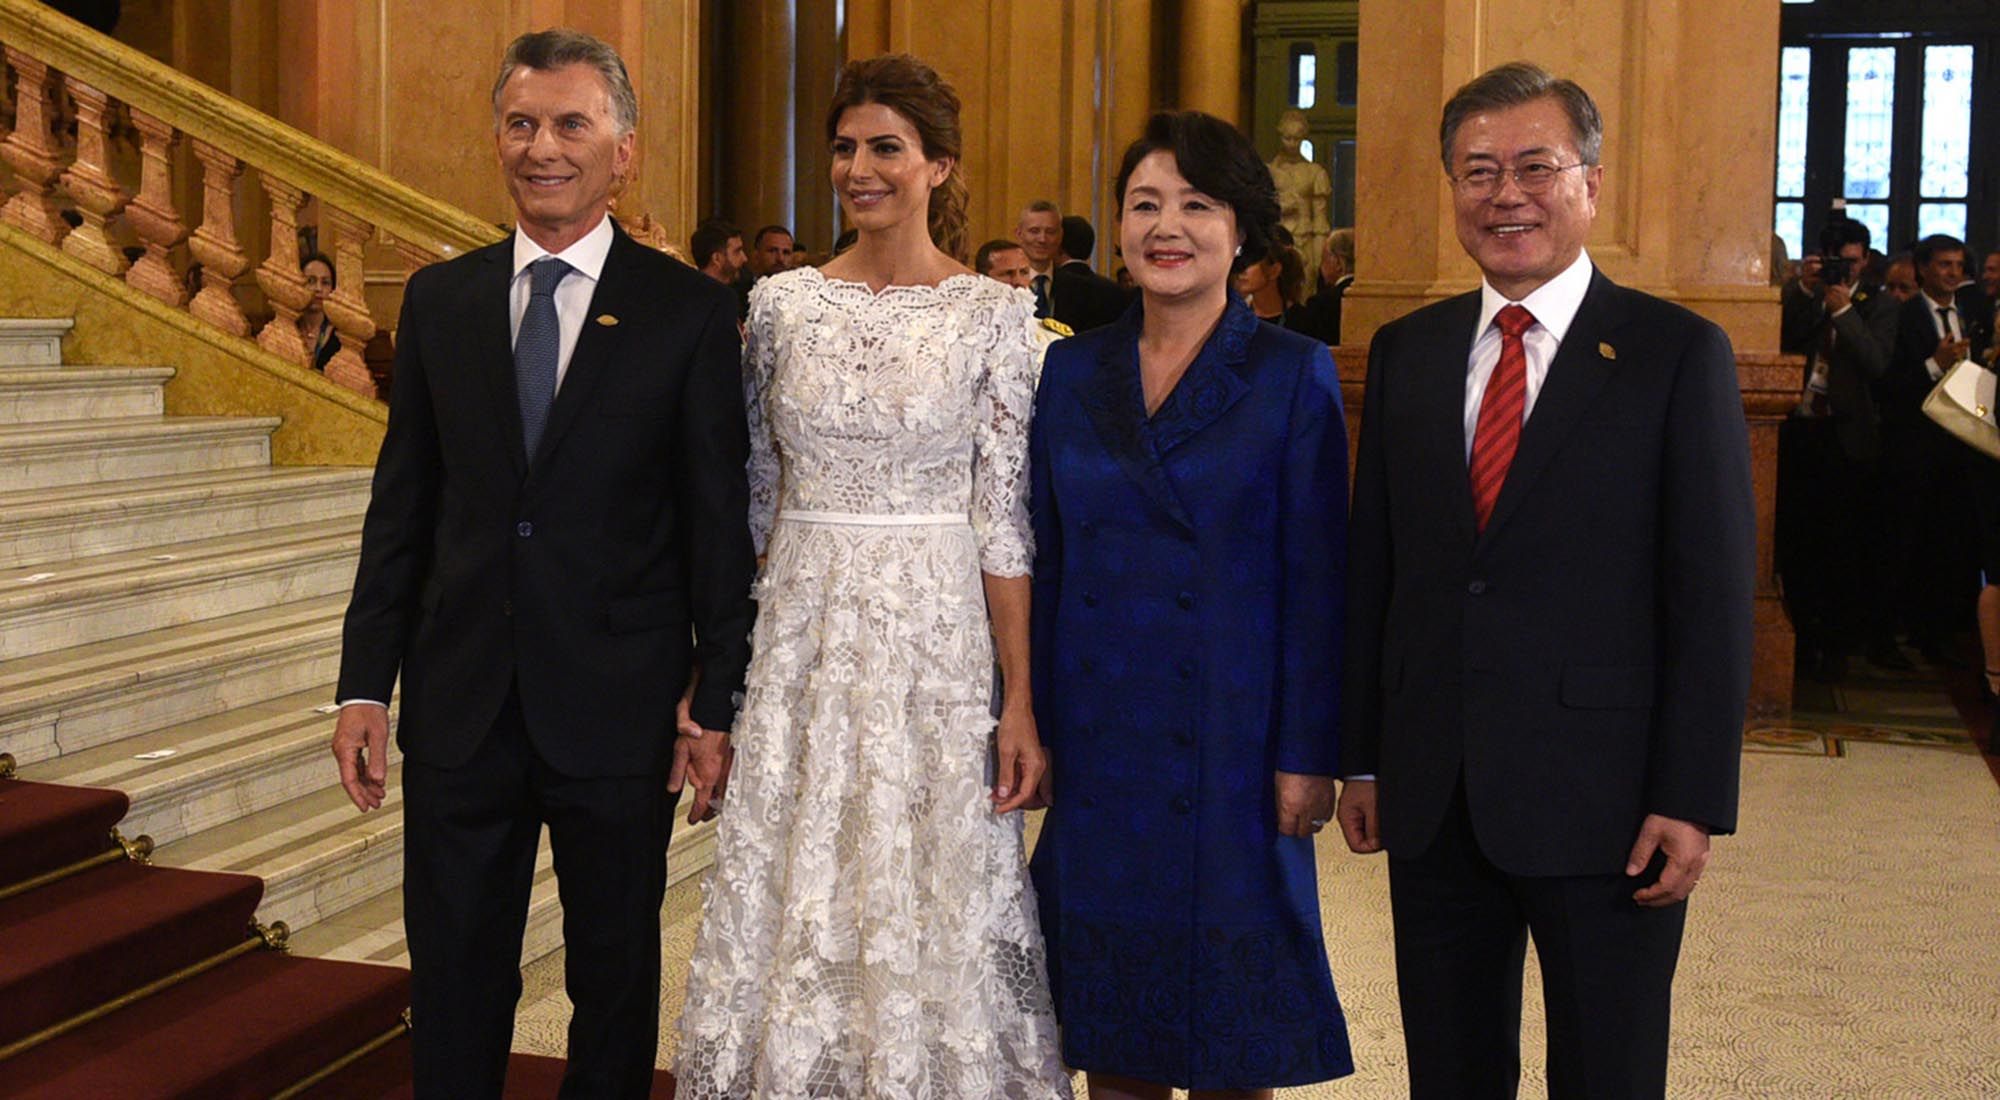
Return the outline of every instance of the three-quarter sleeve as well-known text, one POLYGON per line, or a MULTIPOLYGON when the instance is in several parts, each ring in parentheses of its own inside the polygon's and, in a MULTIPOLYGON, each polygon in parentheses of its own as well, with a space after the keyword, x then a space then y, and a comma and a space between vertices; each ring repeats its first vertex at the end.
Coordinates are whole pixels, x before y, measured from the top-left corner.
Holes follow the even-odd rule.
POLYGON ((1034 541, 1028 506, 1028 444, 1034 397, 1043 348, 1033 334, 1036 324, 1027 295, 1009 295, 998 304, 992 322, 998 335, 976 404, 975 452, 972 473, 971 521, 978 542, 982 571, 995 577, 1029 576, 1034 553, 1034 541))
POLYGON ((780 463, 768 415, 768 394, 775 371, 775 331, 776 312, 768 286, 754 287, 743 352, 744 401, 750 444, 747 466, 750 529, 756 553, 762 557, 775 516, 779 493, 780 463))

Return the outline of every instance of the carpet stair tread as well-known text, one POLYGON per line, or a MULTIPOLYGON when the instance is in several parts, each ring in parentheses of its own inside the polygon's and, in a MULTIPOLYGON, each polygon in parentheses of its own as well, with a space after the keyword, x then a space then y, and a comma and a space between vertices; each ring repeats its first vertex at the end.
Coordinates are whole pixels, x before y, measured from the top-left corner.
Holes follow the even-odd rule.
MULTIPOLYGON (((411 1040, 404 1037, 388 1044, 299 1096, 298 1100, 412 1100, 411 1069, 411 1040)), ((565 1060, 515 1052, 510 1057, 503 1100, 547 1100, 557 1094, 566 1065, 565 1060)), ((667 1070, 657 1070, 649 1100, 673 1100, 675 1090, 672 1076, 667 1070)))
POLYGON ((264 1100, 395 1026, 408 1002, 408 975, 400 969, 295 957, 260 949, 120 1010, 85 1027, 27 1051, 6 1063, 7 1094, 20 1100, 72 1100, 101 1097, 123 1100, 264 1100))
POLYGON ((134 861, 122 860, 85 871, 0 901, 0 927, 6 928, 7 949, 0 952, 0 1044, 12 1041, 234 946, 243 939, 263 890, 255 878, 147 866, 134 861))
POLYGON ((70 787, 20 780, 0 780, 0 886, 9 885, 89 857, 110 848, 109 831, 125 816, 130 802, 121 792, 70 787))

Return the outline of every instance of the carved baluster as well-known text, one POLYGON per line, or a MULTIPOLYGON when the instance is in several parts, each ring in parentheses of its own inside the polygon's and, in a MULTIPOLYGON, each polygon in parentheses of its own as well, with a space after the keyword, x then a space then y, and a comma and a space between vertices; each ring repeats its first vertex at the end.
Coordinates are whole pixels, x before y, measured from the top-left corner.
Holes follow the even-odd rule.
POLYGON ((266 172, 259 176, 271 207, 270 246, 267 260, 256 270, 256 280, 274 310, 275 317, 261 329, 257 338, 259 345, 276 355, 310 366, 310 353, 298 329, 298 317, 312 297, 300 271, 298 244, 298 214, 306 200, 301 189, 266 172))
POLYGON ((360 218, 322 203, 323 224, 332 238, 324 244, 335 262, 336 288, 325 300, 324 309, 339 336, 341 348, 328 363, 325 376, 338 384, 370 396, 377 395, 376 382, 362 354, 377 329, 365 298, 364 246, 373 234, 374 226, 360 218))
POLYGON ((109 147, 109 126, 112 107, 104 93, 73 78, 68 86, 76 106, 77 133, 75 158, 60 180, 76 204, 83 223, 63 240, 62 249, 107 274, 122 275, 128 265, 123 253, 106 237, 106 222, 126 207, 129 197, 110 174, 109 147))
POLYGON ((177 308, 187 300, 184 280, 174 271, 169 257, 171 250, 187 238, 187 230, 172 202, 172 154, 177 135, 171 126, 136 108, 129 108, 129 114, 141 137, 142 160, 140 192, 126 207, 125 216, 147 250, 125 275, 129 284, 177 308))
POLYGON ((0 146, 0 158, 13 170, 19 189, 0 211, 0 219, 52 244, 58 244, 70 229, 60 217, 51 186, 61 170, 61 147, 51 132, 53 105, 60 76, 50 71, 47 65, 9 46, 4 55, 18 75, 15 128, 0 146))
POLYGON ((190 253, 202 266, 202 287, 188 307, 193 315, 231 334, 248 337, 251 328, 232 290, 235 282, 251 264, 236 239, 234 228, 235 187, 243 166, 241 161, 225 151, 195 139, 193 149, 203 168, 203 221, 188 240, 190 253))

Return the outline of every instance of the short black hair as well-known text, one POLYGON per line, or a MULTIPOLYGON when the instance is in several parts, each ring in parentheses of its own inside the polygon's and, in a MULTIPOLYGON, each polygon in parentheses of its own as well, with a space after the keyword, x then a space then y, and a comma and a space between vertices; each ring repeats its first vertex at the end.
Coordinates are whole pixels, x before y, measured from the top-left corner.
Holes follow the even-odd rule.
POLYGON ((1128 147, 1116 178, 1115 193, 1121 212, 1129 179, 1141 161, 1155 152, 1167 152, 1175 159, 1177 171, 1196 189, 1231 208, 1244 241, 1230 268, 1234 274, 1269 253, 1281 213, 1275 185, 1269 170, 1246 135, 1225 120, 1199 111, 1158 112, 1151 117, 1142 136, 1128 147))
POLYGON ((1872 244, 1872 233, 1866 225, 1841 213, 1830 218, 1819 234, 1818 243, 1822 256, 1836 256, 1847 244, 1860 244, 1865 249, 1872 244))
POLYGON ((1061 251, 1072 260, 1087 261, 1093 253, 1096 241, 1095 231, 1086 218, 1078 215, 1068 215, 1061 218, 1061 251))
POLYGON ((975 253, 974 269, 978 274, 985 275, 990 274, 993 264, 993 257, 1000 252, 1010 250, 1022 250, 1022 246, 1018 242, 1008 238, 996 238, 981 245, 975 253))
POLYGON ((1447 173, 1453 171, 1452 148, 1458 129, 1466 119, 1477 113, 1522 105, 1544 99, 1552 99, 1563 109, 1570 123, 1573 140, 1582 164, 1595 166, 1601 161, 1603 124, 1600 112, 1587 92, 1571 80, 1559 78, 1538 66, 1522 60, 1495 66, 1457 89, 1442 111, 1439 136, 1441 158, 1447 173))
POLYGON ((776 233, 781 233, 794 240, 795 245, 797 240, 785 225, 771 224, 758 228, 751 240, 752 247, 761 247, 762 240, 769 235, 776 233))
POLYGON ((1935 257, 1937 253, 1955 251, 1965 255, 1968 251, 1963 241, 1947 234, 1933 234, 1918 241, 1911 250, 1911 258, 1914 266, 1920 269, 1928 265, 1935 257))
POLYGON ((311 251, 300 256, 299 265, 301 272, 312 262, 320 262, 328 268, 332 284, 336 287, 338 286, 338 277, 337 268, 332 258, 320 251, 311 251))
POLYGON ((719 219, 710 219, 700 224, 690 238, 690 252, 695 268, 706 268, 716 253, 726 250, 729 240, 742 237, 741 232, 732 223, 719 219))

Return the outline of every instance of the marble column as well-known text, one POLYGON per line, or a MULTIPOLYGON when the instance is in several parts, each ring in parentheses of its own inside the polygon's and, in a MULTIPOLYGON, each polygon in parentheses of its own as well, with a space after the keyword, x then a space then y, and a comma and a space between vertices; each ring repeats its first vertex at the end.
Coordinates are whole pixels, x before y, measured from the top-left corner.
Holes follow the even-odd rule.
POLYGON ((1588 251, 1613 280, 1684 304, 1723 326, 1736 348, 1757 477, 1760 581, 1752 717, 1775 717, 1789 710, 1793 645, 1771 570, 1771 526, 1777 425, 1796 395, 1798 365, 1777 354, 1779 299, 1768 278, 1779 44, 1779 0, 1718 5, 1688 0, 1627 0, 1605 4, 1561 0, 1362 0, 1360 9, 1357 216, 1358 279, 1345 298, 1341 364, 1352 414, 1361 407, 1366 343, 1383 322, 1478 286, 1477 268, 1459 246, 1435 134, 1440 108, 1457 86, 1496 64, 1523 58, 1576 80, 1591 93, 1605 119, 1604 184, 1588 251))
POLYGON ((1242 93, 1243 23, 1244 0, 1182 0, 1178 107, 1202 110, 1241 125, 1247 122, 1242 93))

